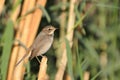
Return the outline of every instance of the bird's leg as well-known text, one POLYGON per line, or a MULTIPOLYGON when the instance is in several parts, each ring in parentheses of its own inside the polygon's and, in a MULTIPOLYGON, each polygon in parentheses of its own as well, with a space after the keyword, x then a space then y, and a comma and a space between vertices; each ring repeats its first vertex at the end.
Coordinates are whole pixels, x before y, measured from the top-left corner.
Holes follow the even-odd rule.
POLYGON ((39 55, 42 57, 43 59, 43 55, 39 55))
MULTIPOLYGON (((37 60, 40 64, 41 62, 37 56, 36 57, 37 60)), ((43 59, 43 55, 39 55, 42 57, 43 59)))
POLYGON ((40 63, 41 63, 38 57, 36 56, 37 61, 40 63))

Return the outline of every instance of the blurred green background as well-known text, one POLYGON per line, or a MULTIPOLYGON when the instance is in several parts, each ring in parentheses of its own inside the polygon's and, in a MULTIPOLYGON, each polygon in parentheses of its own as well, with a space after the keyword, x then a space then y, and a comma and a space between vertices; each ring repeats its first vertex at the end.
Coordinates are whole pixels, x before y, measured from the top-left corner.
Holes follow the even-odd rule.
MULTIPOLYGON (((75 12, 75 18, 73 44, 72 48, 71 49, 67 40, 66 41, 67 47, 66 45, 67 51, 68 61, 67 68, 65 73, 69 73, 69 70, 74 80, 85 80, 84 77, 85 73, 89 73, 89 80, 120 80, 120 28, 120 1, 118 0, 84 0, 80 1, 75 0, 77 1, 77 3, 74 10, 75 12)), ((46 55, 48 58, 48 67, 47 72, 50 78, 50 80, 54 80, 55 75, 57 71, 57 67, 56 67, 59 62, 55 60, 59 59, 60 51, 57 50, 59 50, 61 42, 64 38, 66 33, 68 18, 69 9, 70 1, 66 1, 66 3, 63 3, 62 0, 48 0, 45 8, 51 21, 49 23, 47 20, 45 16, 43 14, 42 20, 40 24, 40 28, 38 32, 41 30, 42 26, 50 24, 55 26, 59 28, 59 30, 55 32, 55 39, 52 48, 48 51, 46 55), (66 15, 65 19, 62 19, 61 16, 64 11, 66 15), (62 20, 66 20, 65 21, 63 25, 62 20), (65 6, 65 9, 63 9, 63 6, 65 6)), ((14 38, 14 34, 15 34, 12 22, 9 18, 9 14, 12 13, 13 8, 12 4, 12 0, 6 0, 4 8, 0 16, 0 80, 2 80, 2 76, 7 72, 7 66, 3 66, 8 64, 9 59, 12 46, 14 38), (6 72, 3 73, 2 69, 6 69, 6 72), (2 55, 5 53, 9 53, 10 54, 4 55, 2 55)), ((38 65, 39 65, 35 58, 34 60, 30 61, 31 64, 30 69, 25 76, 25 80, 35 80, 36 78, 36 74, 38 71, 38 65), (33 61, 35 65, 31 65, 33 64, 33 61)), ((18 3, 22 5, 22 2, 18 3)), ((64 80, 68 80, 66 79, 64 78, 64 80)))

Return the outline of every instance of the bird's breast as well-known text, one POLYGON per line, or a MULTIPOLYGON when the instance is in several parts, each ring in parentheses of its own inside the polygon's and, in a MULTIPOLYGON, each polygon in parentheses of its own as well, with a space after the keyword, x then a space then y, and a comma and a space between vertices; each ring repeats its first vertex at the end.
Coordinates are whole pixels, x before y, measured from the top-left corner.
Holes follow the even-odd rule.
POLYGON ((39 48, 39 52, 37 52, 37 54, 38 56, 47 52, 51 46, 53 42, 53 37, 48 37, 46 38, 42 41, 41 42, 39 48))

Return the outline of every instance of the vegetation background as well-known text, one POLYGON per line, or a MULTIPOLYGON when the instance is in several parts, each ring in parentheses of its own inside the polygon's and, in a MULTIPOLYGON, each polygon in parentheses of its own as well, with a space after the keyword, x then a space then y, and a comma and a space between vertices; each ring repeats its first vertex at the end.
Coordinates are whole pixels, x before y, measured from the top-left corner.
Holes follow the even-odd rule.
POLYGON ((120 0, 0 0, 0 80, 37 80, 35 79, 42 80, 120 80, 120 23, 120 0), (48 57, 45 60, 40 57, 38 58, 43 60, 43 64, 39 64, 36 58, 30 61, 29 65, 26 58, 26 63, 20 63, 19 67, 15 68, 15 64, 25 53, 25 48, 30 46, 38 32, 46 25, 52 25, 60 29, 55 32, 55 37, 53 45, 49 51, 44 55, 48 57), (46 64, 48 65, 43 65, 46 64))

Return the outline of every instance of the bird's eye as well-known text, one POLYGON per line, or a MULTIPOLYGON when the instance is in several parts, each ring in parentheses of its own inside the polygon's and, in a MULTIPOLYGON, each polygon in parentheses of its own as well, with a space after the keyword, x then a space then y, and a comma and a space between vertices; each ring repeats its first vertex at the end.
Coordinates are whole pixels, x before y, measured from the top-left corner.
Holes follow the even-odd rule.
POLYGON ((52 28, 48 28, 49 32, 51 29, 52 28))

